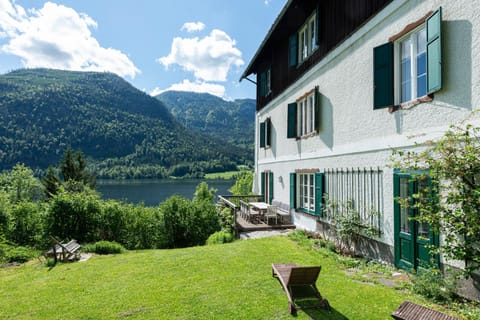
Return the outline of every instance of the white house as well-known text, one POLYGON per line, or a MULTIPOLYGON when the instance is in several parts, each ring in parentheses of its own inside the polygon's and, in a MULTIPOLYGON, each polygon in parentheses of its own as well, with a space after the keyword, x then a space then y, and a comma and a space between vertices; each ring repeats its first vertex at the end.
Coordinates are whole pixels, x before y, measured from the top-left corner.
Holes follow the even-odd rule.
POLYGON ((297 227, 314 231, 328 231, 332 217, 347 206, 359 212, 364 222, 379 232, 362 249, 364 253, 406 269, 415 269, 430 259, 426 245, 438 243, 438 237, 432 235, 428 227, 407 218, 412 212, 400 208, 393 198, 407 196, 414 184, 407 175, 398 173, 391 165, 392 148, 404 149, 442 135, 450 124, 463 120, 480 107, 480 0, 424 0, 288 0, 242 76, 246 78, 255 74, 257 81, 255 172, 254 191, 265 196, 267 203, 274 199, 290 205, 293 220, 297 227))

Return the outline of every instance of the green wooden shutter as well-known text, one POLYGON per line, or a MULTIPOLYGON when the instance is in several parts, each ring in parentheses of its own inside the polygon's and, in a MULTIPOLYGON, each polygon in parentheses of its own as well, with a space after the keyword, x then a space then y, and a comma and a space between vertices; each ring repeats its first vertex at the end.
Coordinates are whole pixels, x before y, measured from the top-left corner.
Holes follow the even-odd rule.
POLYGON ((317 85, 315 88, 315 98, 314 96, 315 104, 315 126, 315 130, 318 132, 316 133, 320 132, 321 126, 321 116, 320 99, 320 95, 319 88, 317 85))
POLYGON ((296 206, 296 174, 294 173, 290 173, 290 208, 295 208, 296 206))
POLYGON ((265 196, 266 198, 265 191, 265 172, 261 172, 261 195, 263 199, 264 203, 265 201, 265 196))
POLYGON ((265 146, 269 147, 270 145, 271 147, 271 119, 269 118, 267 118, 265 122, 265 139, 266 137, 265 146))
POLYGON ((297 103, 290 103, 289 105, 288 103, 287 123, 287 138, 296 138, 297 134, 297 127, 296 129, 297 121, 297 103))
POLYGON ((271 204, 272 204, 273 194, 273 172, 269 172, 269 196, 268 203, 271 204))
POLYGON ((441 6, 433 15, 428 18, 426 22, 427 40, 427 93, 429 94, 440 90, 442 86, 442 68, 441 45, 441 20, 442 22, 441 6))
POLYGON ((263 72, 261 73, 260 74, 260 83, 259 81, 260 89, 260 95, 261 97, 265 97, 266 95, 266 74, 267 73, 263 72))
POLYGON ((393 43, 389 42, 374 48, 374 98, 374 109, 384 108, 386 107, 393 106, 394 102, 394 64, 393 43))
POLYGON ((323 207, 322 205, 323 201, 324 175, 323 173, 315 173, 315 215, 320 216, 322 216, 323 212, 322 211, 323 207))
POLYGON ((259 132, 260 136, 260 148, 265 148, 265 122, 261 122, 260 124, 260 128, 259 132))
POLYGON ((297 32, 289 37, 289 67, 293 67, 297 65, 297 63, 298 57, 297 59, 298 50, 297 46, 298 46, 297 42, 298 44, 297 32))

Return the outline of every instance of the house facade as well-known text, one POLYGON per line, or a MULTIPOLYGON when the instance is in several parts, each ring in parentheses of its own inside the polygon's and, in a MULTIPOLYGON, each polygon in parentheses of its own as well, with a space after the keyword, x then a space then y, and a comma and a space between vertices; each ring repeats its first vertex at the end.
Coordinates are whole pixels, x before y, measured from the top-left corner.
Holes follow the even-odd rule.
POLYGON ((454 123, 462 121, 480 106, 480 1, 415 0, 288 0, 242 76, 244 78, 256 76, 257 93, 255 168, 254 192, 264 195, 266 203, 274 200, 289 204, 293 221, 298 228, 328 233, 335 221, 347 212, 355 212, 372 234, 359 249, 365 254, 411 271, 432 260, 426 247, 438 244, 439 238, 425 225, 409 219, 415 212, 401 208, 395 198, 404 198, 421 186, 407 173, 401 173, 391 165, 392 148, 408 150, 440 136, 454 123))

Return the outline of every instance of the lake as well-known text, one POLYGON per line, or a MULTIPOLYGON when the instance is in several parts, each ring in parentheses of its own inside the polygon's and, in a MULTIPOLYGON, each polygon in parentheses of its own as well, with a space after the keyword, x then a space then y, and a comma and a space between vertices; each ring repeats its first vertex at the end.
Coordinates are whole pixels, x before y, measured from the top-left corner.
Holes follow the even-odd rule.
POLYGON ((129 203, 137 204, 142 202, 147 206, 157 206, 158 204, 174 194, 178 194, 188 199, 192 199, 197 186, 204 181, 208 184, 209 188, 217 189, 216 195, 227 195, 231 193, 227 191, 234 184, 235 180, 197 180, 199 179, 185 180, 157 179, 133 179, 131 180, 97 180, 96 188, 102 195, 103 199, 125 200, 129 203))

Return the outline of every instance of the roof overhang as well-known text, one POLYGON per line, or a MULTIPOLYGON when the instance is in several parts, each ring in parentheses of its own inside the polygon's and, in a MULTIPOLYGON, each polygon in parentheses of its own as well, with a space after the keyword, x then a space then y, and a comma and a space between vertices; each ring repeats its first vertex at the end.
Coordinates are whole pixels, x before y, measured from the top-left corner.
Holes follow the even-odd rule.
POLYGON ((281 11, 270 28, 267 34, 257 50, 255 54, 251 60, 250 61, 247 67, 241 76, 239 80, 240 82, 243 79, 247 78, 250 74, 254 73, 253 71, 257 58, 260 56, 268 41, 277 28, 279 24, 282 20, 286 13, 288 9, 291 5, 294 0, 288 0, 284 7, 283 7, 281 11))

